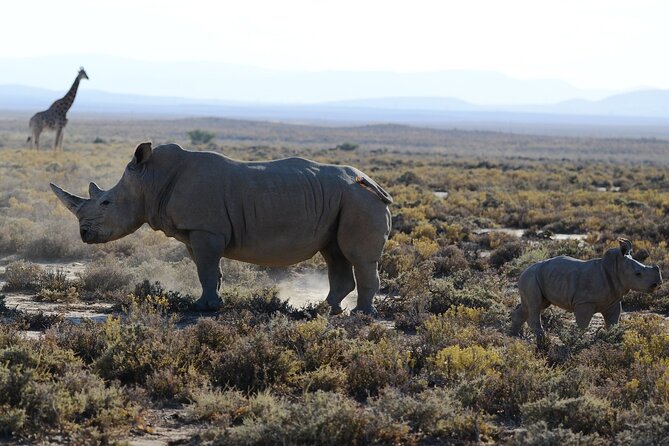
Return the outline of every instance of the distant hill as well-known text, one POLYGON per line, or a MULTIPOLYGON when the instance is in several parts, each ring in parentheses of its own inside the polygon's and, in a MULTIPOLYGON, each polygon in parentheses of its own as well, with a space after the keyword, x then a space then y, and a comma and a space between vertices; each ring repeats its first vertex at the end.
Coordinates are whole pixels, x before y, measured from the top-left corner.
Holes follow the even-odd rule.
POLYGON ((489 106, 477 105, 455 98, 421 98, 417 97, 364 99, 331 103, 326 105, 393 110, 455 111, 537 114, 549 115, 553 114, 581 116, 601 116, 669 118, 669 90, 645 90, 613 95, 599 100, 593 101, 578 99, 559 102, 553 104, 501 105, 489 106))
MULTIPOLYGON (((200 115, 230 109, 317 110, 350 111, 359 116, 363 110, 368 110, 371 115, 395 114, 399 112, 412 112, 420 114, 439 112, 476 112, 497 113, 591 115, 600 116, 625 116, 669 118, 669 90, 648 90, 619 94, 595 101, 578 99, 549 104, 531 105, 478 105, 457 98, 445 97, 394 97, 361 99, 310 104, 288 103, 260 103, 238 101, 111 93, 89 88, 85 82, 80 88, 75 105, 78 109, 99 112, 122 112, 131 111, 167 114, 191 114, 200 115)), ((0 109, 11 110, 28 110, 45 108, 65 93, 67 88, 58 91, 21 85, 0 85, 0 109)))
POLYGON ((559 103, 550 107, 551 111, 555 113, 570 114, 582 114, 608 116, 668 117, 669 117, 669 90, 644 90, 614 95, 598 101, 572 100, 559 103))
POLYGON ((433 72, 339 71, 280 71, 240 65, 209 62, 149 62, 104 55, 67 55, 47 57, 0 59, 0 84, 22 84, 66 91, 76 75, 78 67, 83 65, 90 77, 83 88, 126 94, 171 97, 185 97, 206 100, 221 100, 254 103, 303 104, 354 100, 368 98, 418 97, 458 98, 469 103, 486 105, 505 104, 516 105, 534 103, 545 104, 580 98, 590 100, 600 99, 616 92, 580 89, 560 80, 548 79, 529 80, 517 79, 497 72, 464 70, 454 70, 433 72))
MULTIPOLYGON (((90 88, 86 82, 81 87, 71 112, 74 115, 108 114, 141 117, 190 117, 205 116, 241 119, 336 125, 352 125, 382 123, 407 124, 443 128, 488 129, 498 131, 550 134, 566 134, 656 136, 669 134, 669 90, 649 90, 615 95, 598 101, 576 100, 537 105, 505 105, 489 106, 473 104, 458 98, 442 97, 396 97, 361 99, 313 104, 288 104, 264 103, 110 93, 90 88)), ((45 109, 55 100, 65 94, 65 89, 59 91, 16 85, 0 85, 0 111, 19 111, 27 115, 45 109)))
POLYGON ((473 111, 482 109, 485 107, 478 106, 457 98, 435 97, 393 97, 389 98, 383 98, 363 99, 333 102, 321 104, 327 106, 365 108, 395 110, 414 110, 437 111, 473 111))

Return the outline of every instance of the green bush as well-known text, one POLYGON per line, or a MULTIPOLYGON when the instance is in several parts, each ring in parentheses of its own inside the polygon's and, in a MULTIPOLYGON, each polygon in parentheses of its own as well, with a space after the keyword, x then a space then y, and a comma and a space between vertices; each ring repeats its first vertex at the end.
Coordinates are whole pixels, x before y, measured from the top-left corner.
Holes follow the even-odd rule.
POLYGON ((210 143, 216 135, 214 133, 204 130, 199 129, 195 129, 187 132, 192 144, 197 145, 210 143))
POLYGON ((24 409, 20 408, 15 408, 8 405, 0 405, 0 438, 3 436, 11 436, 14 434, 19 432, 23 427, 26 421, 26 414, 24 409))
POLYGON ((41 283, 45 272, 43 268, 30 262, 22 261, 18 261, 9 264, 6 268, 4 276, 5 280, 5 284, 2 290, 9 291, 14 291, 37 292, 41 287, 41 283))
POLYGON ((556 372, 551 369, 543 358, 539 358, 535 355, 533 347, 521 342, 513 342, 500 352, 500 356, 503 362, 493 369, 498 373, 491 373, 477 379, 462 381, 457 390, 458 397, 467 405, 472 405, 490 414, 497 414, 508 420, 519 420, 521 413, 521 406, 530 401, 535 401, 542 398, 548 394, 553 377, 556 372))
POLYGON ((248 401, 246 397, 242 392, 234 390, 227 390, 211 389, 205 388, 194 393, 191 398, 192 402, 188 406, 186 416, 188 420, 195 421, 199 421, 216 422, 218 426, 226 427, 239 420, 248 412, 248 401))
POLYGON ((240 390, 249 391, 262 390, 272 386, 282 387, 293 384, 300 368, 300 364, 294 352, 279 345, 265 333, 260 332, 248 336, 236 339, 234 343, 221 352, 213 364, 212 381, 218 385, 234 387, 240 390))
POLYGON ((152 375, 154 371, 170 368, 176 369, 180 373, 186 370, 191 359, 185 339, 180 336, 174 325, 174 320, 164 318, 151 307, 134 305, 130 310, 126 318, 110 317, 103 323, 102 335, 104 344, 102 351, 93 363, 94 370, 102 377, 106 379, 117 379, 124 383, 132 383, 145 384, 148 377, 152 375))
POLYGON ((489 441, 495 432, 495 428, 488 422, 487 418, 463 407, 451 390, 441 388, 429 389, 414 396, 405 394, 393 389, 388 389, 369 402, 370 407, 378 414, 387 414, 396 422, 407 422, 413 432, 421 433, 436 443, 435 439, 447 443, 481 442, 489 441))
POLYGON ((376 444, 413 444, 413 437, 404 423, 395 423, 366 411, 354 402, 338 393, 319 392, 309 393, 293 403, 264 394, 260 394, 249 400, 249 411, 240 425, 230 428, 225 434, 220 436, 220 443, 236 445, 289 444, 300 445, 316 444, 321 445, 366 444, 372 441, 376 444))
POLYGON ((336 146, 337 151, 338 150, 347 151, 352 151, 356 150, 359 146, 360 145, 348 142, 346 142, 336 146))
POLYGON ((127 293, 132 276, 120 262, 119 260, 111 256, 106 256, 101 259, 91 263, 87 264, 85 269, 81 276, 82 288, 89 299, 103 299, 115 301, 120 301, 127 293))
POLYGON ((151 283, 148 279, 135 285, 134 292, 127 298, 130 300, 136 299, 138 303, 153 303, 160 302, 161 307, 164 311, 171 312, 183 312, 192 310, 195 299, 189 295, 184 295, 175 291, 166 291, 162 286, 160 282, 151 283))
POLYGON ((515 431, 513 439, 508 443, 523 446, 604 446, 612 443, 596 434, 590 435, 574 432, 569 429, 559 428, 551 428, 544 422, 540 422, 535 424, 529 425, 526 429, 522 429, 515 431))
POLYGON ((376 396, 379 391, 387 386, 401 386, 409 381, 410 373, 409 356, 406 351, 402 350, 401 346, 383 338, 379 343, 363 342, 353 350, 351 359, 347 369, 349 391, 354 397, 363 400, 369 396, 376 396))
POLYGON ((576 398, 560 399, 553 395, 542 399, 524 404, 521 409, 524 421, 531 424, 543 421, 551 428, 564 427, 576 432, 587 434, 597 433, 609 436, 612 432, 616 419, 616 414, 609 401, 588 395, 576 398))
POLYGON ((519 257, 523 252, 523 248, 521 243, 517 241, 512 241, 499 247, 492 252, 489 258, 489 264, 495 268, 499 268, 505 264, 519 257))

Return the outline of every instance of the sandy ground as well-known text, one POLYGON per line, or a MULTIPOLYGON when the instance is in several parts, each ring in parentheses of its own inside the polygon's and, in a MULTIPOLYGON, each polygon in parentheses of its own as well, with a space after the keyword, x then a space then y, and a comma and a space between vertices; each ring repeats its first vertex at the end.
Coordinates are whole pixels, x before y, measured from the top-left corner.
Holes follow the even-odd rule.
MULTIPOLYGON (((525 234, 526 230, 522 229, 504 228, 490 228, 488 229, 482 229, 475 232, 478 234, 483 234, 493 232, 499 232, 504 233, 520 238, 525 234)), ((585 240, 589 234, 571 234, 553 233, 550 238, 554 240, 585 240)))

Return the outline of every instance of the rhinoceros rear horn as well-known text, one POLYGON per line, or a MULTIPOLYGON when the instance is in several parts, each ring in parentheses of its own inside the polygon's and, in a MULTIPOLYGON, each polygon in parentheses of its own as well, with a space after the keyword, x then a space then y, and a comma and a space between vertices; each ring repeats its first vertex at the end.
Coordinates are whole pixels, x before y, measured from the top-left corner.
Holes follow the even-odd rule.
POLYGON ((91 199, 96 199, 99 195, 103 193, 104 191, 99 188, 96 183, 92 182, 89 185, 89 195, 91 199))
POLYGON ((620 249, 622 254, 625 255, 630 254, 632 251, 632 244, 630 240, 623 238, 618 238, 618 241, 620 245, 620 249))
POLYGON ((136 149, 133 159, 133 165, 140 165, 144 163, 151 157, 152 151, 152 144, 149 140, 148 142, 144 142, 139 144, 136 149))
POLYGON ((50 187, 55 194, 60 200, 73 214, 77 215, 78 212, 82 205, 86 202, 85 198, 73 195, 65 191, 52 183, 50 183, 50 187))

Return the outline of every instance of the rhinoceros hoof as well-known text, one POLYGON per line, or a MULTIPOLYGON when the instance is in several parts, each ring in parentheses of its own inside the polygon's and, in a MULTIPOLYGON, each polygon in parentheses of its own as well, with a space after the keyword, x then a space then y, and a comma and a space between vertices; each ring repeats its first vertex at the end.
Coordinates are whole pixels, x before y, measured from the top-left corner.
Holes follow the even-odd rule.
POLYGON ((343 313, 343 309, 338 305, 334 306, 331 306, 330 311, 330 315, 333 316, 339 315, 343 313))
POLYGON ((219 309, 223 302, 219 299, 213 301, 211 300, 205 300, 201 298, 197 300, 194 304, 195 309, 198 311, 215 311, 219 309))
POLYGON ((351 311, 351 315, 352 314, 358 313, 368 315, 373 317, 377 317, 378 313, 374 306, 373 308, 373 306, 366 308, 362 308, 356 307, 351 311))

